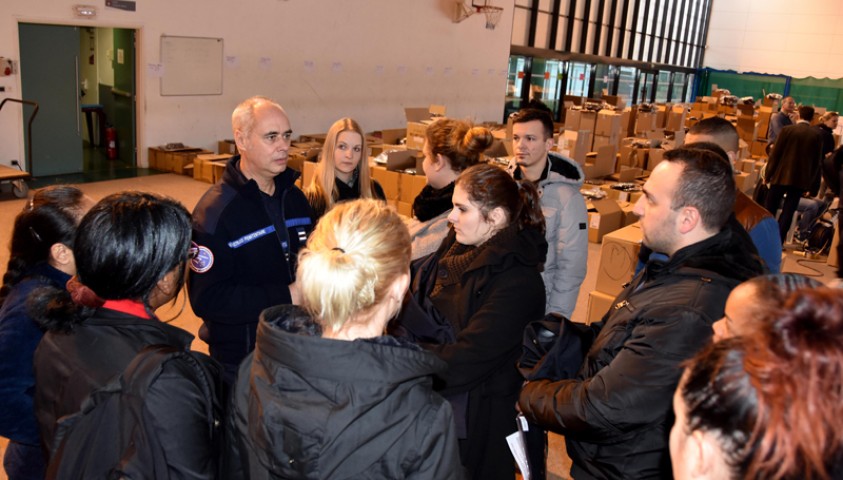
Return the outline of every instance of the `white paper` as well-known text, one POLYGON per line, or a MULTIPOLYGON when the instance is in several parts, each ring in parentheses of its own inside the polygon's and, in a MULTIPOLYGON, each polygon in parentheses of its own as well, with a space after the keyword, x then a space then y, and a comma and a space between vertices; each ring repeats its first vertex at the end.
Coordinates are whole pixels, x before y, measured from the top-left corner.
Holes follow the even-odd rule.
POLYGON ((153 78, 160 78, 164 76, 165 68, 163 64, 148 64, 147 69, 148 75, 153 78))
POLYGON ((526 449, 521 432, 514 432, 514 433, 506 437, 507 442, 511 452, 522 474, 523 480, 530 480, 529 464, 528 463, 526 449))

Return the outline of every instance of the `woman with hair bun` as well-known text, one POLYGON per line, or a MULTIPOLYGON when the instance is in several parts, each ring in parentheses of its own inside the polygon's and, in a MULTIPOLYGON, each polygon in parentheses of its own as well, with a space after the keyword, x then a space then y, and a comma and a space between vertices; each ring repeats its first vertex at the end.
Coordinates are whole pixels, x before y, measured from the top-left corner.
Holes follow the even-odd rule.
POLYGON ((449 368, 437 376, 437 388, 451 402, 454 409, 462 461, 474 479, 513 479, 515 474, 514 464, 505 437, 515 430, 515 406, 523 379, 515 367, 521 351, 523 329, 529 321, 543 319, 545 311, 545 291, 540 272, 547 250, 544 232, 544 220, 535 186, 528 182, 518 183, 503 169, 486 164, 479 164, 465 170, 456 181, 453 196, 453 209, 448 216, 453 228, 436 252, 415 263, 411 288, 414 300, 408 304, 402 314, 400 327, 408 337, 419 342, 446 362, 449 368))
POLYGON ((368 162, 365 135, 357 122, 350 118, 342 118, 334 123, 328 131, 319 161, 316 166, 310 185, 305 191, 308 200, 315 213, 315 218, 319 219, 338 202, 361 198, 371 198, 385 200, 385 194, 379 183, 372 179, 368 162))
POLYGON ((843 414, 843 293, 837 289, 822 287, 814 289, 801 289, 790 295, 781 310, 770 315, 762 329, 713 343, 689 362, 674 396, 675 422, 670 435, 670 447, 674 478, 679 479, 825 479, 840 478, 843 470, 843 431, 837 423, 843 414))
MULTIPOLYGON (((35 353, 35 409, 45 450, 50 452, 63 441, 56 435, 60 419, 78 413, 91 394, 120 376, 141 351, 151 346, 168 346, 177 351, 188 351, 193 338, 188 332, 160 321, 153 312, 176 296, 184 284, 186 263, 191 253, 191 218, 184 206, 174 200, 143 192, 123 192, 104 197, 82 218, 73 242, 77 274, 68 281, 67 289, 45 288, 34 291, 30 298, 34 316, 46 332, 35 353)), ((165 453, 168 478, 212 479, 217 473, 216 430, 212 416, 220 416, 214 409, 219 369, 207 356, 194 352, 191 359, 179 357, 165 363, 161 372, 151 383, 145 397, 144 409, 150 414, 141 420, 144 430, 165 453), (204 369, 197 362, 208 363, 204 369)), ((94 457, 85 466, 84 478, 107 478, 123 465, 105 466, 94 457)), ((59 455, 49 459, 50 472, 77 468, 82 459, 59 455)), ((145 463, 144 479, 161 475, 145 463)), ((117 443, 121 439, 103 439, 117 443)))
POLYGON ((10 257, 0 292, 0 435, 10 439, 4 458, 4 468, 10 480, 42 479, 45 473, 46 463, 41 446, 33 402, 35 379, 33 373, 33 354, 44 333, 31 317, 26 306, 28 297, 35 289, 47 286, 61 289, 76 272, 72 247, 74 233, 82 216, 94 203, 75 186, 54 186, 38 190, 15 219, 10 245, 10 257))
POLYGON ((467 121, 443 118, 436 121, 427 127, 423 150, 424 156, 423 167, 427 184, 413 201, 413 220, 409 225, 412 242, 413 260, 434 252, 448 233, 449 226, 448 215, 452 208, 451 198, 453 194, 455 182, 462 171, 481 162, 483 152, 491 146, 494 137, 487 128, 473 126, 467 121))
POLYGON ((320 220, 300 255, 296 278, 302 301, 301 306, 281 305, 262 312, 254 351, 241 365, 227 424, 231 445, 225 478, 287 479, 321 478, 447 479, 462 478, 450 405, 432 389, 432 375, 447 367, 439 359, 417 346, 385 334, 386 325, 399 310, 409 282, 410 242, 406 227, 395 211, 376 200, 356 200, 338 204, 320 220))

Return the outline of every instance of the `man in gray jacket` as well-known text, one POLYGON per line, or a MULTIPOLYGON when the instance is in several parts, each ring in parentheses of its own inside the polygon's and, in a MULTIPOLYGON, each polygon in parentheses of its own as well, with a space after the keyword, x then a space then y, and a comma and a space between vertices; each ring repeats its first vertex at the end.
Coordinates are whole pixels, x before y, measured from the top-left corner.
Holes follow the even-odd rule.
POLYGON ((580 287, 586 275, 588 249, 587 212, 584 199, 580 192, 584 177, 583 171, 575 161, 550 151, 553 145, 553 123, 550 113, 537 109, 524 109, 513 115, 513 156, 508 169, 515 179, 533 181, 541 193, 541 204, 546 224, 547 256, 542 275, 546 291, 546 311, 560 313, 570 319, 575 307, 580 287))

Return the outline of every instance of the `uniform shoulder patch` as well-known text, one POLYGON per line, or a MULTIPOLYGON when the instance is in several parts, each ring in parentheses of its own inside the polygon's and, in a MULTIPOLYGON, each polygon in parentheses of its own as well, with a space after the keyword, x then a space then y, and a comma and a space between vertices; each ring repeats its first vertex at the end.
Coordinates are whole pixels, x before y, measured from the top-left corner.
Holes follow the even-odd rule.
POLYGON ((191 252, 190 269, 196 273, 204 273, 208 271, 212 268, 214 261, 214 256, 211 250, 207 247, 199 245, 194 242, 191 242, 190 254, 191 252))

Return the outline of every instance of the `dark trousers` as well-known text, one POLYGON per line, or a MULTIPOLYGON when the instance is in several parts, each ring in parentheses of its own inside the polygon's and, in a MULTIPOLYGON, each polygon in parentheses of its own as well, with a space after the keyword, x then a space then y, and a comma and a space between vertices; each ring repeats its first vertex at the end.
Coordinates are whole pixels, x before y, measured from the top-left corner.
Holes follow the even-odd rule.
POLYGON ((8 476, 9 480, 44 480, 46 469, 46 461, 41 446, 25 444, 13 441, 10 441, 7 447, 3 461, 5 471, 8 476))
POLYGON ((784 202, 782 206, 782 211, 778 219, 781 240, 783 244, 799 203, 803 190, 798 187, 783 185, 771 185, 766 196, 765 207, 774 217, 783 197, 784 197, 784 202))

